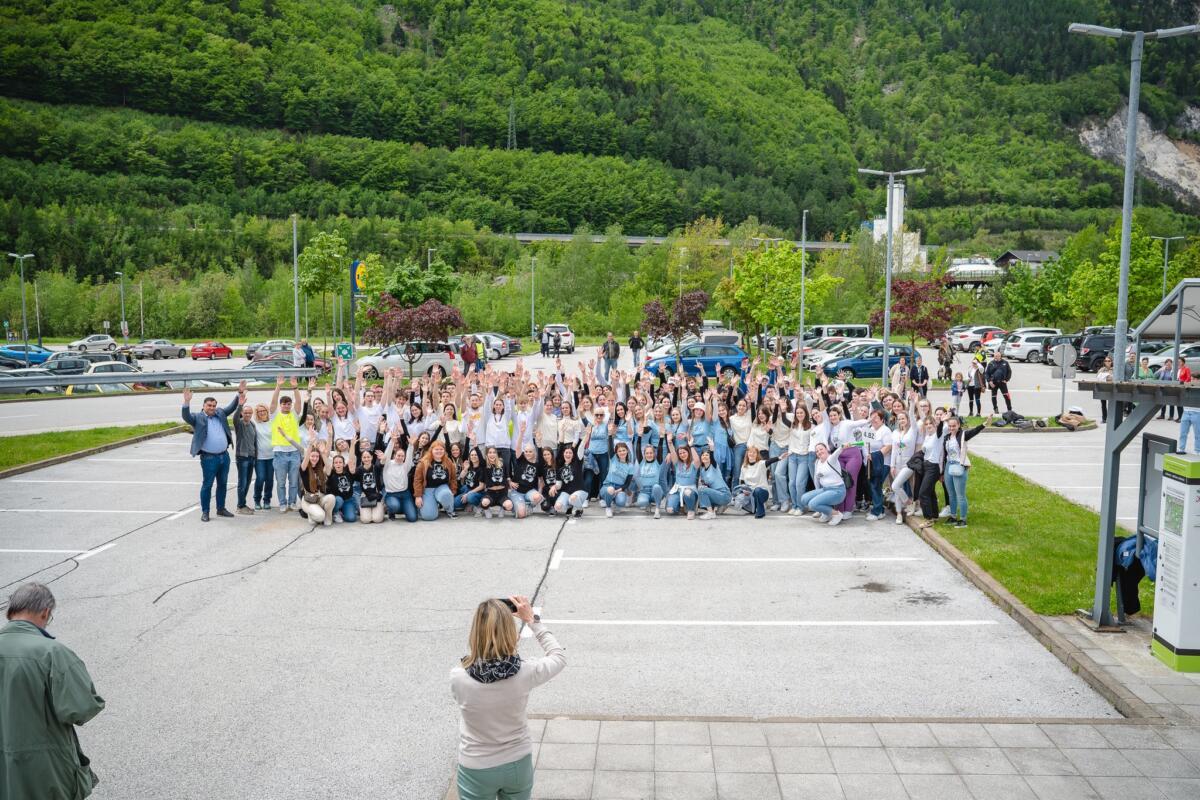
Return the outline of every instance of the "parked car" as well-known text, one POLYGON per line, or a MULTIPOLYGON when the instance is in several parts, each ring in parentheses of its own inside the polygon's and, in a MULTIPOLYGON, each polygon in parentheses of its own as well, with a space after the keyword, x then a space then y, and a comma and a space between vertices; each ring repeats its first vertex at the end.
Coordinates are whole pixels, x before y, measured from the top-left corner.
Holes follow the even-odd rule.
POLYGON ((964 352, 974 352, 982 347, 984 336, 992 332, 1002 331, 1002 329, 994 326, 976 326, 959 331, 951 341, 952 348, 964 352))
POLYGON ((220 342, 209 340, 194 344, 191 349, 191 356, 192 360, 197 360, 203 358, 211 360, 218 358, 231 359, 233 354, 232 348, 220 342))
POLYGON ((1007 335, 997 349, 1009 360, 1020 360, 1030 363, 1038 363, 1043 359, 1042 343, 1051 336, 1048 333, 1024 333, 1014 332, 1007 335))
POLYGON ((15 359, 5 356, 0 356, 0 369, 8 370, 13 369, 25 368, 25 361, 15 359))
POLYGON ((870 326, 865 324, 831 324, 813 326, 805 331, 804 336, 805 340, 825 337, 859 338, 864 339, 871 336, 870 326))
POLYGON ((149 339, 132 346, 129 352, 134 356, 140 358, 152 358, 157 359, 177 357, 182 358, 187 357, 187 350, 184 346, 175 344, 167 339, 149 339))
POLYGON ((561 335, 561 349, 569 353, 574 353, 575 349, 575 336, 567 324, 552 323, 545 326, 552 336, 556 333, 561 335))
POLYGON ((108 351, 115 351, 118 347, 117 343, 110 334, 96 334, 70 343, 69 349, 83 352, 107 350, 108 351))
MULTIPOLYGON (((46 369, 33 367, 13 369, 0 374, 0 378, 27 378, 31 377, 42 378, 50 378, 55 374, 46 369)), ((15 389, 10 392, 6 391, 0 379, 0 394, 9 393, 20 393, 26 395, 56 394, 61 392, 61 387, 53 386, 31 387, 23 389, 15 389)))
POLYGON ((49 359, 54 352, 47 348, 34 344, 30 344, 27 349, 24 344, 10 343, 0 347, 0 355, 9 358, 20 361, 23 368, 27 359, 30 364, 40 364, 49 359))
POLYGON ((441 367, 445 375, 450 375, 454 362, 460 358, 457 345, 449 342, 418 341, 409 343, 398 343, 382 349, 371 355, 358 359, 354 366, 354 372, 360 366, 364 367, 364 374, 369 379, 382 377, 388 368, 399 368, 406 376, 410 370, 409 352, 414 358, 411 367, 413 375, 429 375, 435 365, 441 367))
MULTIPOLYGON (((261 357, 257 357, 242 368, 246 369, 279 368, 292 368, 293 364, 290 352, 288 353, 276 353, 261 357)), ((314 367, 324 373, 329 372, 332 367, 331 361, 317 355, 314 359, 314 367)))
POLYGON ((1200 358, 1200 343, 1183 345, 1177 354, 1173 344, 1169 347, 1148 358, 1151 369, 1158 370, 1163 366, 1168 358, 1172 360, 1173 365, 1178 369, 1178 358, 1182 357, 1187 360, 1190 367, 1200 366, 1197 362, 1200 358))
POLYGON ((159 388, 165 385, 166 381, 141 379, 146 373, 136 366, 131 364, 119 361, 106 361, 91 364, 83 374, 88 375, 112 375, 116 374, 127 375, 131 378, 128 383, 112 384, 77 384, 66 387, 66 394, 71 395, 80 393, 95 392, 106 393, 159 388))
POLYGON ((473 336, 478 340, 482 340, 485 346, 488 360, 499 360, 509 354, 509 346, 508 341, 495 334, 487 333, 474 333, 473 336))
MULTIPOLYGON (((682 347, 678 356, 687 375, 697 375, 704 374, 713 376, 742 375, 742 363, 750 357, 742 348, 731 344, 711 344, 696 342, 682 347)), ((647 361, 644 368, 650 375, 658 375, 660 371, 666 375, 674 374, 678 367, 674 352, 647 361)))
POLYGON ((806 369, 819 369, 824 363, 850 355, 868 344, 883 344, 880 340, 845 339, 830 345, 827 349, 814 351, 810 356, 806 357, 805 364, 806 369))
POLYGON ((252 359, 259 350, 261 348, 267 345, 286 345, 289 350, 294 346, 295 341, 291 339, 274 339, 263 342, 252 343, 247 346, 245 355, 247 359, 252 359))
POLYGON ((1078 351, 1074 365, 1077 369, 1087 372, 1094 372, 1098 370, 1106 356, 1111 354, 1115 341, 1115 334, 1107 333, 1105 334, 1093 334, 1084 336, 1078 351))
MULTIPOLYGON (((851 378, 882 378, 883 343, 882 342, 866 346, 845 357, 826 362, 822 368, 826 376, 834 377, 843 372, 851 378)), ((912 365, 915 354, 911 346, 889 344, 888 369, 898 363, 901 356, 906 357, 908 363, 912 365)))
POLYGON ((78 375, 86 373, 91 366, 91 362, 78 356, 80 354, 68 353, 66 357, 49 359, 43 363, 42 368, 56 375, 78 375))
POLYGON ((504 342, 508 348, 504 350, 503 355, 507 356, 521 351, 521 342, 519 338, 513 337, 500 333, 485 331, 481 335, 495 338, 504 342))
POLYGON ((1042 361, 1045 363, 1058 366, 1054 358, 1053 353, 1056 348, 1063 344, 1069 344, 1076 348, 1076 352, 1078 352, 1078 341, 1081 337, 1077 334, 1063 334, 1065 335, 1049 336, 1042 341, 1042 361))
POLYGON ((285 342, 268 342, 259 346, 251 359, 257 360, 281 354, 287 355, 290 359, 294 344, 290 344, 285 342))

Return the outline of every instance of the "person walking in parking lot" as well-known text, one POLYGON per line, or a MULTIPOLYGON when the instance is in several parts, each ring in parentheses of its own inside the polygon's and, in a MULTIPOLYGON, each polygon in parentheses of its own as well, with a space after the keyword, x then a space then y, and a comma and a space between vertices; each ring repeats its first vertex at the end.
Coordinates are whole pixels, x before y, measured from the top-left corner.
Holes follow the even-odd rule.
POLYGON ((550 342, 550 333, 546 326, 543 325, 539 335, 540 347, 541 356, 544 358, 549 356, 550 342))
POLYGON ((601 348, 601 354, 604 360, 603 376, 605 383, 608 383, 610 374, 613 369, 617 368, 620 349, 618 344, 615 340, 612 332, 608 332, 606 339, 601 348))
POLYGON ((460 350, 460 354, 464 363, 464 373, 468 376, 474 371, 477 358, 477 352, 475 346, 475 340, 473 336, 467 336, 463 338, 460 350))
POLYGON ((279 375, 269 409, 271 416, 271 442, 276 494, 279 504, 279 511, 283 513, 298 508, 300 461, 301 454, 298 444, 301 438, 299 431, 299 392, 296 379, 292 377, 293 397, 279 397, 284 379, 279 375))
POLYGON ((638 370, 640 354, 645 347, 644 340, 640 336, 638 330, 635 330, 630 338, 628 342, 628 346, 632 354, 632 362, 634 371, 638 370))
POLYGON ((304 338, 300 340, 300 345, 304 353, 304 361, 303 366, 306 368, 314 368, 315 364, 315 353, 312 348, 307 339, 304 338))
POLYGON ((929 386, 929 371, 923 364, 921 355, 916 355, 914 359, 914 363, 911 370, 911 381, 913 389, 923 398, 927 397, 929 386))
POLYGON ((90 721, 105 708, 105 701, 98 695, 83 660, 46 630, 53 618, 56 602, 49 588, 39 583, 24 583, 8 598, 7 623, 0 631, 0 757, 0 796, 9 800, 40 800, 47 797, 80 800, 88 796, 99 781, 81 748, 75 727, 90 721))
POLYGON ((306 355, 303 346, 301 342, 296 342, 293 346, 291 353, 292 367, 299 369, 305 367, 306 355))
POLYGON ((193 434, 190 450, 191 455, 201 457, 202 479, 200 492, 201 518, 205 522, 209 521, 213 487, 215 481, 217 516, 233 517, 226 507, 227 482, 230 463, 228 448, 234 443, 227 419, 245 402, 245 380, 239 384, 239 394, 227 407, 219 408, 216 398, 206 397, 203 402, 201 414, 194 414, 190 409, 192 394, 190 389, 183 389, 182 420, 193 427, 193 434))
POLYGON ((991 401, 994 413, 999 413, 997 398, 997 393, 1002 394, 1008 413, 1013 410, 1008 384, 1012 375, 1010 366, 998 350, 994 354, 993 359, 988 365, 985 371, 987 382, 991 392, 991 401))

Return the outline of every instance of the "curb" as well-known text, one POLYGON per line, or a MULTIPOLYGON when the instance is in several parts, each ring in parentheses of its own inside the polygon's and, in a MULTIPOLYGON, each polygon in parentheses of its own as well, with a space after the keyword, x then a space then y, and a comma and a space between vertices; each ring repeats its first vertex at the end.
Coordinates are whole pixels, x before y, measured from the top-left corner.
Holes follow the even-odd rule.
POLYGON ((984 428, 983 433, 1011 434, 1025 434, 1030 433, 1053 434, 1064 434, 1095 430, 1099 427, 1093 423, 1089 426, 1077 427, 1074 432, 1062 427, 1050 427, 1040 428, 1035 426, 1023 429, 1010 426, 999 428, 988 426, 984 428))
POLYGON ((911 518, 906 522, 912 530, 1019 624, 1068 668, 1079 676, 1127 718, 1152 723, 1167 723, 1166 719, 1156 712, 1127 688, 1109 676, 1095 661, 1053 629, 1048 623, 1026 606, 1002 585, 931 527, 919 527, 911 518))
POLYGON ((94 455, 124 446, 175 434, 181 433, 191 430, 190 426, 181 424, 172 427, 115 441, 110 443, 34 462, 0 471, 0 480, 43 468, 94 455))

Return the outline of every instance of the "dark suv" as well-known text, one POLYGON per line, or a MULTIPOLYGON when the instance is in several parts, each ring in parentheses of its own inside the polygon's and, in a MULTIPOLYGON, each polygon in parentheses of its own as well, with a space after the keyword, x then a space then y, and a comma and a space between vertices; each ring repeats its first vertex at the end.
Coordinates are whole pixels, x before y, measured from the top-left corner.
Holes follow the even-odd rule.
POLYGON ((1088 372, 1096 372, 1103 363, 1105 357, 1111 354, 1115 341, 1115 335, 1110 333, 1085 335, 1078 349, 1078 354, 1074 364, 1075 368, 1088 372))

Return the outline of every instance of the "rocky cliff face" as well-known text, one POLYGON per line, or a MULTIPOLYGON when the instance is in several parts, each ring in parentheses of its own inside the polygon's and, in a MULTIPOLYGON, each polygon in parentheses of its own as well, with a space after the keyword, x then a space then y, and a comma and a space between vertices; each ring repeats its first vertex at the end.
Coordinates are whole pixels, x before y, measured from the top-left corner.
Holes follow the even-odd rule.
MULTIPOLYGON (((1147 116, 1139 113, 1138 142, 1139 172, 1169 190, 1189 205, 1200 207, 1200 148, 1191 142, 1178 142, 1153 129, 1147 116)), ((1122 109, 1107 120, 1085 124, 1079 134, 1080 143, 1094 156, 1120 164, 1124 164, 1126 117, 1128 109, 1122 109)), ((1200 120, 1200 109, 1191 108, 1180 118, 1184 123, 1200 120)))

